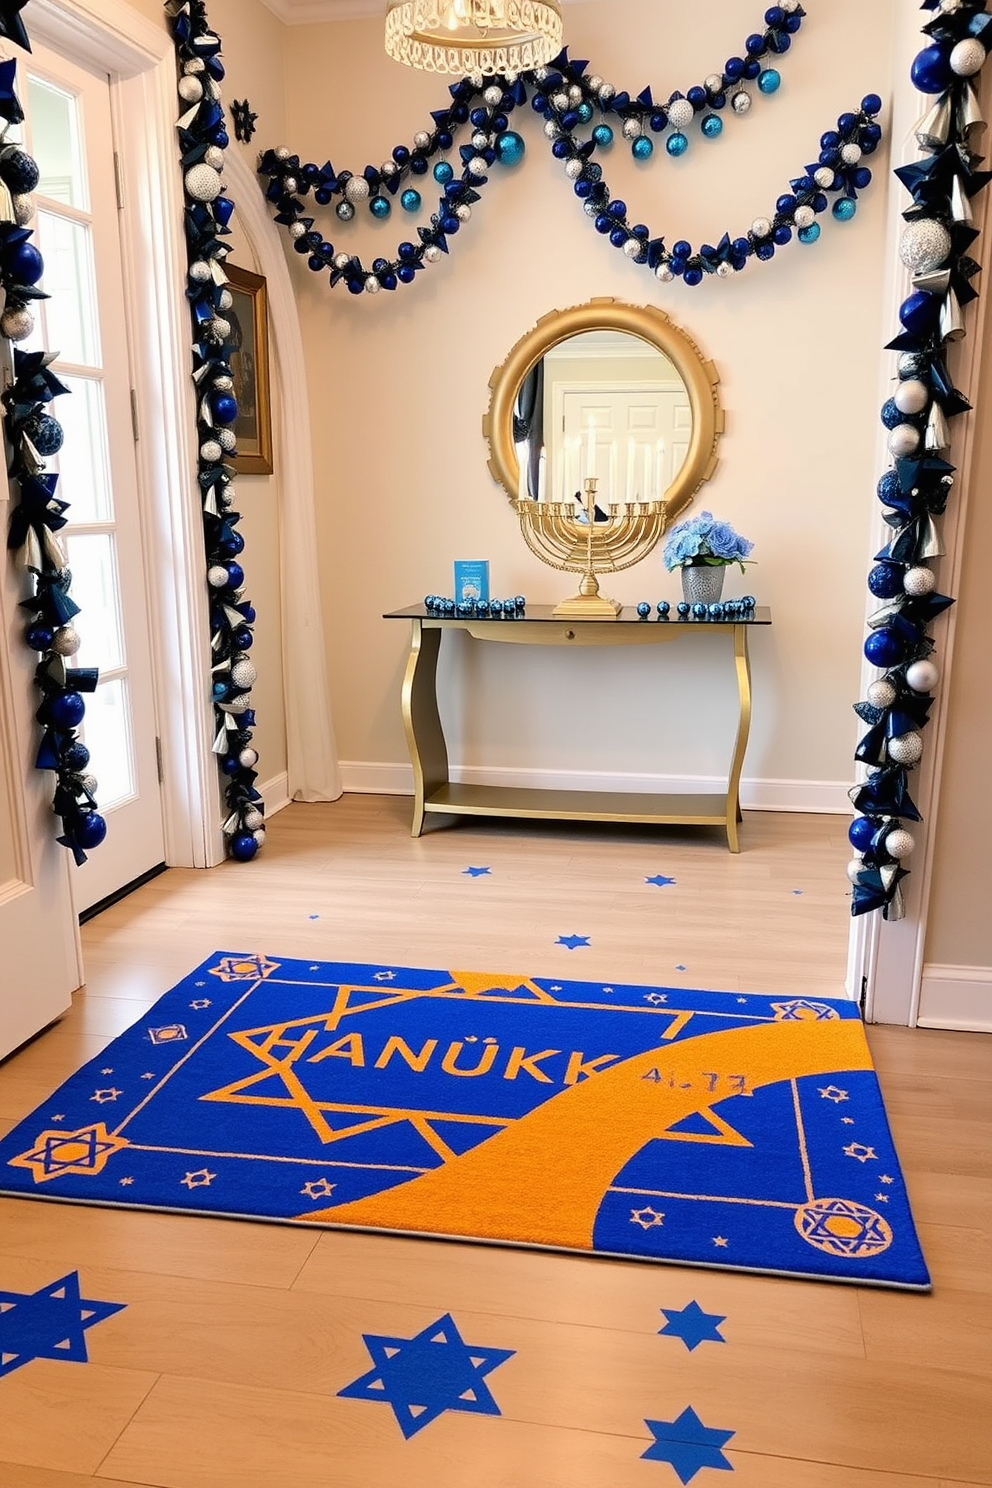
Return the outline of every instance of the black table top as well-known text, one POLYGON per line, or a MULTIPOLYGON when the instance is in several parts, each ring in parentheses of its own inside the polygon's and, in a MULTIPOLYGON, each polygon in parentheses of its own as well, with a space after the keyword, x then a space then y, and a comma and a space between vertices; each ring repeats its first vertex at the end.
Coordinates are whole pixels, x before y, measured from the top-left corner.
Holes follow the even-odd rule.
POLYGON ((649 617, 642 619, 638 614, 635 606, 625 606, 615 621, 598 617, 577 620, 572 617, 555 616, 553 606, 528 605, 523 614, 512 617, 442 615, 428 610, 421 604, 385 613, 382 618, 387 619, 419 620, 441 624, 465 626, 469 624, 486 623, 513 625, 521 621, 562 624, 565 619, 569 625, 606 624, 662 625, 694 628, 745 625, 750 626, 767 626, 772 624, 771 609, 764 605, 749 611, 719 619, 693 619, 691 615, 683 619, 676 612, 674 602, 669 617, 660 620, 654 607, 649 617))

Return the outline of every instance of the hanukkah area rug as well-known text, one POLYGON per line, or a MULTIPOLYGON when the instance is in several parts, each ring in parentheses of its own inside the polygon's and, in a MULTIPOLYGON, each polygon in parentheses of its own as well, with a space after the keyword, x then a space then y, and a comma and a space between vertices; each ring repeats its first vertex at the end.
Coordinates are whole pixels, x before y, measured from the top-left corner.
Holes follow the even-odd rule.
POLYGON ((0 1143, 0 1192, 10 1195, 549 1248, 563 1251, 920 1289, 930 1285, 860 1017, 851 1003, 373 965, 322 963, 219 952, 162 997, 150 1012, 71 1078, 0 1143))

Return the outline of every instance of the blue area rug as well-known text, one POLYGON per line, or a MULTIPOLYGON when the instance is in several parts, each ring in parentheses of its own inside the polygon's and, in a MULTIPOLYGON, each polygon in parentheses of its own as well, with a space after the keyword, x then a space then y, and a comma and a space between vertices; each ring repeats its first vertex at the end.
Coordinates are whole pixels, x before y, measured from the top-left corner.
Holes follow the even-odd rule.
POLYGON ((139 1022, 69 1080, 0 1143, 0 1192, 11 1195, 535 1246, 568 1251, 919 1289, 930 1286, 861 1021, 851 1003, 397 967, 307 962, 219 952, 164 996, 139 1022))

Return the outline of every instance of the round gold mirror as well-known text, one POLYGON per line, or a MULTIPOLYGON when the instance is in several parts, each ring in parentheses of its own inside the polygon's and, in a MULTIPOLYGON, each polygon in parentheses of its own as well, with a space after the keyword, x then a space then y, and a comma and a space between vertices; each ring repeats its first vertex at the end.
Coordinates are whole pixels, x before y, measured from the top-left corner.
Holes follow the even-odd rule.
POLYGON ((516 345, 489 381, 493 397, 482 429, 490 444, 490 471, 513 502, 529 499, 581 504, 587 479, 596 478, 599 507, 622 503, 664 501, 668 526, 689 504, 698 488, 713 475, 718 463, 717 446, 725 424, 718 396, 719 375, 688 335, 656 307, 639 307, 609 299, 598 299, 580 307, 549 313, 516 345))

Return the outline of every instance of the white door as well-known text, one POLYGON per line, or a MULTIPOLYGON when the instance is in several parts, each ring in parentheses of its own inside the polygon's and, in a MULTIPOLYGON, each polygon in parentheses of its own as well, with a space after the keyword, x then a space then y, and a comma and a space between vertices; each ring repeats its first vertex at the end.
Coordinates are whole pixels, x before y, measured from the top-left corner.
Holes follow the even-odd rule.
POLYGON ((692 418, 684 388, 645 384, 632 387, 617 384, 607 390, 560 386, 562 404, 558 420, 564 436, 565 489, 558 499, 566 499, 581 488, 594 458, 600 504, 661 499, 687 458, 692 418))
POLYGON ((141 520, 138 497, 109 82, 37 46, 19 72, 27 146, 39 164, 37 242, 46 264, 42 287, 52 298, 42 302, 35 340, 27 345, 59 353, 53 369, 72 392, 51 407, 66 431, 63 449, 50 465, 60 471, 60 496, 69 503, 69 527, 62 533, 73 578, 72 595, 82 612, 74 622, 83 642, 75 664, 100 668, 100 686, 87 700, 87 713, 80 732, 91 756, 89 771, 96 777, 98 806, 108 823, 107 839, 71 877, 76 908, 81 913, 162 863, 164 847, 141 520))

